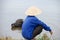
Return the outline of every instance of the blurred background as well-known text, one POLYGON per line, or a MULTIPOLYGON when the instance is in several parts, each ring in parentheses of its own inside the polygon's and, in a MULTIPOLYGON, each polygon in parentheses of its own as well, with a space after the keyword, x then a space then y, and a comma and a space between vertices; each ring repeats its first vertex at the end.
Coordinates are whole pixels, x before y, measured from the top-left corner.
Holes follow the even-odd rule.
MULTIPOLYGON (((10 37, 22 40, 23 38, 20 31, 12 31, 11 28, 11 24, 15 22, 17 19, 22 19, 20 18, 25 19, 26 15, 25 14, 26 9, 31 6, 36 6, 40 9, 42 10, 42 14, 37 16, 37 18, 41 20, 47 24, 49 26, 50 26, 53 31, 53 35, 52 35, 54 39, 59 40, 60 38, 60 0, 0 0, 0 37, 10 37)), ((49 32, 46 32, 44 29, 43 32, 42 31, 41 36, 44 32, 45 33, 49 36, 50 36, 49 32)), ((11 39, 10 38, 10 40, 11 40, 11 39)))

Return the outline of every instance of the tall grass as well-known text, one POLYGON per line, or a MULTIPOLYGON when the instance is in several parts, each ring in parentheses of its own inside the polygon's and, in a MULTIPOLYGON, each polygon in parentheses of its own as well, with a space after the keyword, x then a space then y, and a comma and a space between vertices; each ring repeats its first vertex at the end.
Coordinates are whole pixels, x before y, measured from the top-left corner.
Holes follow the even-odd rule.
POLYGON ((48 34, 42 34, 44 35, 40 37, 40 36, 36 39, 38 40, 50 40, 50 38, 46 35, 48 34))

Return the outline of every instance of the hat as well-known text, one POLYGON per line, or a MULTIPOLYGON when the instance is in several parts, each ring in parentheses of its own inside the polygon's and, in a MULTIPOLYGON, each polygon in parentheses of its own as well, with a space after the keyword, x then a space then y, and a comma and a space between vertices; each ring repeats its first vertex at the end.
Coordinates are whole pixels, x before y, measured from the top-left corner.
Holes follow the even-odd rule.
POLYGON ((33 16, 41 14, 41 10, 38 8, 34 6, 32 6, 28 8, 25 13, 27 15, 33 16))

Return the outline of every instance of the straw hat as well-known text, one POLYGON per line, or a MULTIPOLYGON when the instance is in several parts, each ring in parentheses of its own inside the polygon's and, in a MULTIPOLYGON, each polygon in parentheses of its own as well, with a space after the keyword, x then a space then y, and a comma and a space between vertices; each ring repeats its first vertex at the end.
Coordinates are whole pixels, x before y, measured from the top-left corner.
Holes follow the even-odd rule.
POLYGON ((34 6, 31 7, 30 7, 26 10, 25 14, 28 15, 33 16, 41 14, 41 10, 38 8, 34 6))

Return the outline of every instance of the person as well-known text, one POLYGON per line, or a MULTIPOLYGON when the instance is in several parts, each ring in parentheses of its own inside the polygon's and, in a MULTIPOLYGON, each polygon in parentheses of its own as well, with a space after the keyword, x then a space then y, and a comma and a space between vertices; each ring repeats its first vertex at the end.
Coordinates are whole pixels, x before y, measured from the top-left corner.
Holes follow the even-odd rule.
POLYGON ((52 31, 50 27, 48 26, 43 22, 36 17, 36 15, 42 14, 41 13, 42 11, 38 8, 34 6, 30 7, 26 10, 25 14, 27 15, 27 16, 22 25, 22 36, 27 40, 36 40, 35 37, 43 31, 39 32, 38 28, 40 28, 50 32, 51 36, 53 32, 52 31))

